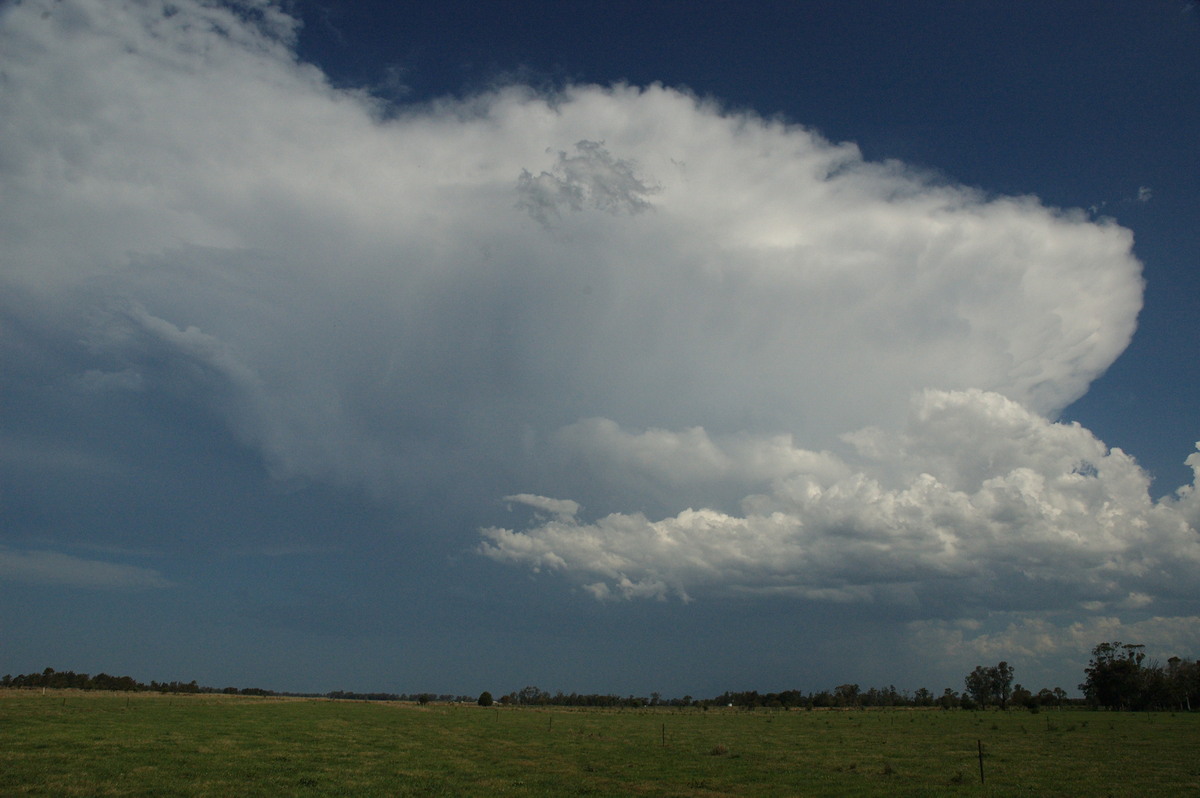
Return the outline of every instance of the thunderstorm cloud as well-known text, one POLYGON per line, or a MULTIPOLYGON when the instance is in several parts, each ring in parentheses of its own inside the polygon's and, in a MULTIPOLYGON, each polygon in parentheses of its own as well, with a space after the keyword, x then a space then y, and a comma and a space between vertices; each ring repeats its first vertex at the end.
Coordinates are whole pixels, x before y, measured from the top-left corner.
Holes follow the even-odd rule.
MULTIPOLYGON (((993 196, 893 162, 868 162, 854 145, 660 85, 567 85, 552 91, 511 84, 465 97, 397 107, 367 92, 340 89, 295 55, 296 21, 268 3, 28 1, 0 9, 0 353, 15 405, 31 419, 50 405, 162 409, 210 420, 255 454, 280 484, 315 483, 364 492, 376 501, 449 494, 468 505, 532 509, 529 523, 486 527, 468 546, 498 564, 556 574, 553 590, 583 589, 600 598, 718 601, 767 595, 821 603, 907 605, 924 640, 962 636, 961 619, 999 613, 1026 637, 1066 616, 1086 625, 1117 618, 1179 630, 1194 622, 1182 608, 1198 596, 1200 501, 1190 486, 1158 500, 1134 458, 1057 417, 1123 352, 1134 333, 1144 286, 1128 229, 1025 196, 993 196)), ((166 582, 156 573, 15 548, 0 553, 0 574, 151 586, 166 582)), ((6 432, 7 458, 66 456, 89 468, 107 458, 46 424, 22 438, 6 432)), ((403 534, 439 536, 436 526, 403 534)))

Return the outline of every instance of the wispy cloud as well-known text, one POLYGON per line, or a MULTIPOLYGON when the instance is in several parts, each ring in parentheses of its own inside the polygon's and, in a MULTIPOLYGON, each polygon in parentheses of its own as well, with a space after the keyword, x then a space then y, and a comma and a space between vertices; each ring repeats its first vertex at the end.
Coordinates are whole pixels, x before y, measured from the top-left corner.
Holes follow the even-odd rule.
POLYGON ((53 551, 40 550, 22 551, 9 548, 0 548, 0 580, 45 585, 97 590, 138 590, 170 587, 172 583, 155 570, 113 562, 85 559, 53 551))

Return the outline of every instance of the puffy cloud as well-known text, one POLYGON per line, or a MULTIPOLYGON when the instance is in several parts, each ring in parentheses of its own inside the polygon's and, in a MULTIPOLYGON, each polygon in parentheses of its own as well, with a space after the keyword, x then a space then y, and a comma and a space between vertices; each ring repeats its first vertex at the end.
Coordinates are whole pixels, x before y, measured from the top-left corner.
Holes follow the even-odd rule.
POLYGON ((756 458, 744 439, 725 451, 698 428, 679 435, 656 431, 634 435, 597 420, 585 424, 598 456, 646 477, 662 471, 695 479, 740 469, 746 481, 759 480, 767 490, 744 498, 740 514, 693 508, 655 521, 637 513, 614 513, 587 524, 571 514, 519 531, 487 528, 481 552, 498 560, 562 569, 602 597, 676 594, 684 598, 699 592, 788 593, 811 599, 893 602, 906 595, 928 617, 998 608, 1046 611, 1072 604, 1093 613, 1116 608, 1135 609, 1196 594, 1200 539, 1194 526, 1194 490, 1156 502, 1149 499, 1149 478, 1126 453, 1106 446, 1078 424, 1054 423, 997 394, 971 391, 926 391, 914 401, 908 423, 895 434, 868 429, 847 437, 858 449, 853 465, 830 454, 791 449, 779 439, 760 441, 756 458))
POLYGON ((112 562, 85 559, 53 551, 21 551, 0 547, 0 580, 88 589, 104 589, 131 590, 168 587, 172 584, 156 570, 112 562))
POLYGON ((575 145, 578 154, 569 158, 565 152, 558 153, 558 161, 550 172, 543 171, 536 177, 522 170, 517 186, 519 207, 529 212, 531 216, 545 224, 558 217, 562 208, 579 211, 589 208, 612 213, 637 213, 651 207, 645 196, 657 190, 636 177, 634 165, 627 161, 615 159, 600 143, 584 140, 575 145))

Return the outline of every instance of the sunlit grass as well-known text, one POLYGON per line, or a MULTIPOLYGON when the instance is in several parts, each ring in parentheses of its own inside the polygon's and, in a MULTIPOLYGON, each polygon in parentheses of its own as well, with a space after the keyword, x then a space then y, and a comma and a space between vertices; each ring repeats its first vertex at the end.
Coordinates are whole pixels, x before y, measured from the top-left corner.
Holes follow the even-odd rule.
POLYGON ((521 709, 216 696, 175 696, 0 692, 0 795, 630 795, 685 796, 1064 795, 1131 796, 1200 794, 1200 715, 1049 711, 972 712, 928 710, 860 711, 625 710, 521 709), (980 785, 978 746, 983 743, 985 785, 980 785))

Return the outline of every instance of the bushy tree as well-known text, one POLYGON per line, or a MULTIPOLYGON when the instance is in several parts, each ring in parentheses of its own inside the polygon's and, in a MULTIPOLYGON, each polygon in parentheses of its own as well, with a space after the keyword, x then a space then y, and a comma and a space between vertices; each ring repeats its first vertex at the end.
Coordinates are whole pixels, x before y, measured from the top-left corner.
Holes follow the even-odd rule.
POLYGON ((1145 657, 1144 646, 1140 644, 1124 644, 1117 641, 1100 643, 1092 649, 1092 659, 1085 670, 1086 680, 1078 686, 1090 704, 1112 709, 1137 708, 1143 703, 1142 684, 1144 675, 1142 665, 1145 657))
POLYGON ((1002 710, 1006 709, 1012 693, 1012 684, 1014 669, 1006 661, 1002 661, 993 667, 977 666, 965 679, 965 695, 975 703, 982 706, 997 704, 1002 710))
POLYGON ((854 683, 847 683, 836 687, 834 693, 836 704, 838 706, 856 706, 860 705, 860 688, 858 684, 854 683))
POLYGON ((1147 662, 1143 646, 1139 644, 1124 644, 1118 641, 1099 643, 1092 651, 1092 659, 1085 670, 1086 680, 1078 686, 1091 706, 1119 710, 1141 710, 1175 708, 1190 710, 1200 704, 1200 661, 1188 661, 1175 656, 1169 658, 1166 669, 1153 661, 1147 662))
POLYGON ((549 703, 550 695, 535 686, 526 686, 517 693, 517 702, 523 705, 536 705, 549 703))
POLYGON ((483 691, 480 695, 477 701, 478 705, 482 707, 489 707, 493 705, 493 697, 491 693, 487 691, 483 691))
POLYGON ((1175 655, 1168 660, 1166 675, 1167 687, 1171 704, 1190 711, 1193 707, 1200 706, 1200 661, 1185 661, 1175 655))

